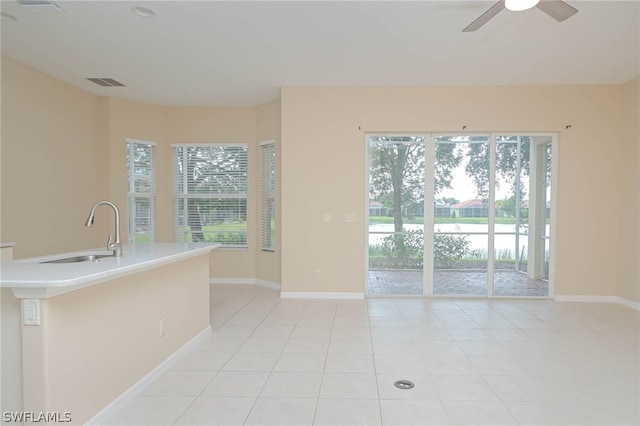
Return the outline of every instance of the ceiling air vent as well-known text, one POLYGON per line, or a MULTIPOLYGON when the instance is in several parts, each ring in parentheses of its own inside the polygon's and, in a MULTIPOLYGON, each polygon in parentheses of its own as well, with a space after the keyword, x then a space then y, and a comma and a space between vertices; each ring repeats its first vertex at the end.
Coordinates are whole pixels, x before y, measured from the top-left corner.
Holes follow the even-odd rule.
POLYGON ((94 83, 103 87, 124 87, 125 85, 111 78, 88 78, 86 79, 94 83))
POLYGON ((47 0, 18 0, 19 3, 28 10, 34 12, 56 13, 64 10, 59 4, 53 1, 47 0))

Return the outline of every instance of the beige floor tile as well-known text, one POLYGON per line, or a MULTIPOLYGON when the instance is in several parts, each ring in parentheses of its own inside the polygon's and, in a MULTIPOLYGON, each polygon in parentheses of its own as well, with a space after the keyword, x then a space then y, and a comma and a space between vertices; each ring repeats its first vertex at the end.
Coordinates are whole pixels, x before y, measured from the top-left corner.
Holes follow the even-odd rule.
POLYGON ((490 401, 499 399, 497 395, 481 375, 432 375, 432 379, 437 392, 442 401, 490 401))
POLYGON ((330 338, 332 331, 332 326, 328 325, 315 325, 305 326, 297 325, 293 331, 290 337, 300 338, 298 337, 309 338, 319 338, 326 339, 330 338))
POLYGON ((223 371, 216 375, 202 392, 202 395, 206 396, 229 397, 258 397, 264 386, 269 376, 269 372, 224 371, 223 371))
POLYGON ((186 396, 198 396, 216 374, 214 371, 177 371, 171 370, 166 372, 160 377, 148 386, 144 391, 144 395, 186 396))
POLYGON ((288 341, 288 338, 276 337, 249 337, 245 342, 238 350, 238 352, 270 352, 281 353, 288 341))
POLYGON ((273 370, 273 371, 286 372, 323 372, 327 355, 323 353, 286 352, 281 354, 273 370))
POLYGON ((201 425, 243 425, 254 403, 255 398, 243 398, 213 397, 203 396, 196 399, 180 418, 175 425, 192 425, 196 426, 201 425))
POLYGON ((352 354, 330 353, 327 355, 326 364, 324 370, 325 372, 340 373, 374 373, 376 369, 374 365, 374 359, 373 354, 352 354))
POLYGON ((283 350, 283 352, 288 353, 292 352, 299 353, 326 353, 329 345, 329 338, 309 337, 291 337, 288 341, 283 350))
POLYGON ((317 401, 315 398, 259 398, 248 417, 245 425, 249 425, 298 426, 312 425, 314 417, 317 401))
POLYGON ((378 354, 417 354, 417 348, 412 338, 385 339, 377 338, 372 338, 373 353, 378 354))
POLYGON ((377 399, 378 397, 376 378, 374 374, 329 373, 328 373, 324 373, 320 394, 320 398, 370 398, 377 399))
POLYGON ((439 401, 394 400, 380 400, 382 416, 382 421, 384 425, 393 425, 397 426, 406 425, 424 426, 431 425, 448 425, 449 422, 442 405, 439 401))
POLYGON ((424 374, 427 372, 423 362, 421 356, 416 354, 376 354, 374 355, 375 361, 375 369, 377 373, 399 373, 424 374))
POLYGON ((192 351, 191 353, 187 354, 172 367, 172 370, 220 370, 232 356, 232 352, 227 353, 223 352, 192 351))
POLYGON ((373 353, 371 339, 348 338, 338 337, 332 337, 328 349, 328 353, 373 353))
POLYGON ((314 425, 323 426, 349 425, 354 426, 364 425, 371 426, 382 424, 379 401, 376 399, 325 399, 321 398, 318 401, 314 425))
POLYGON ((502 402, 492 401, 442 401, 447 416, 451 424, 456 425, 485 425, 489 426, 508 425, 519 425, 518 420, 514 417, 506 406, 502 402))
POLYGON ((370 327, 366 326, 354 326, 334 325, 331 333, 331 337, 336 338, 347 338, 370 339, 371 335, 370 327))
POLYGON ((225 337, 217 335, 212 335, 199 346, 194 350, 197 351, 218 352, 227 353, 232 353, 236 351, 245 341, 247 337, 243 336, 239 337, 225 337))
POLYGON ((267 381, 259 397, 270 397, 317 398, 319 394, 322 377, 322 373, 285 372, 272 372, 267 381))
POLYGON ((194 397, 152 396, 143 396, 134 397, 135 398, 100 424, 105 425, 122 426, 126 426, 151 425, 149 426, 173 425, 196 398, 194 397))
POLYGON ((263 338, 267 337, 282 338, 282 337, 287 338, 291 336, 295 326, 291 325, 259 325, 253 332, 250 337, 258 337, 263 338))
POLYGON ((248 352, 244 353, 236 353, 227 363, 223 368, 224 371, 271 371, 275 365, 279 356, 279 353, 263 353, 248 352))

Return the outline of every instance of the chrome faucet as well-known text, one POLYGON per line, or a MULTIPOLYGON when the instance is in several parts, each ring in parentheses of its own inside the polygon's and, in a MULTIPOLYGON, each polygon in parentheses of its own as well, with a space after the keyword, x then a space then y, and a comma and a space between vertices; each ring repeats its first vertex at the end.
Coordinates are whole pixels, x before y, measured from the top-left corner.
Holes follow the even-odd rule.
POLYGON ((113 256, 118 257, 122 257, 123 251, 120 236, 120 215, 118 207, 113 203, 109 201, 104 200, 96 203, 91 209, 89 217, 85 225, 86 227, 90 227, 93 225, 95 218, 95 211, 99 206, 103 205, 107 205, 111 207, 114 211, 115 215, 115 242, 112 242, 112 237, 110 233, 107 244, 107 249, 113 251, 113 256))

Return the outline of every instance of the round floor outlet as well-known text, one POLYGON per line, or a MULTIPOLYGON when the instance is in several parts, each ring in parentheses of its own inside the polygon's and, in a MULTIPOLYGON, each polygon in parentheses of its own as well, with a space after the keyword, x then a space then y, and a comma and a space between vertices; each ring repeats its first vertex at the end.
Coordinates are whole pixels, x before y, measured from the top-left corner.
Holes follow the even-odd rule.
POLYGON ((394 383, 394 386, 399 389, 406 390, 414 388, 414 383, 408 380, 399 380, 394 383))

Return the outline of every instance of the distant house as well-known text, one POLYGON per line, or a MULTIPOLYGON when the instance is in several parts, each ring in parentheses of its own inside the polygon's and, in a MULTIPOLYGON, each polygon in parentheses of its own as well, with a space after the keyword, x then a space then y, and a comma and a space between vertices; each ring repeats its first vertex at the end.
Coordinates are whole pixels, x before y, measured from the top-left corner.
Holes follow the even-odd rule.
POLYGON ((369 216, 383 216, 387 215, 387 210, 382 203, 375 201, 370 201, 369 204, 369 216))
POLYGON ((447 218, 451 217, 451 206, 441 203, 443 202, 435 201, 434 206, 434 216, 437 217, 447 217, 447 218))
POLYGON ((451 217, 460 217, 488 217, 488 205, 481 200, 477 199, 474 199, 461 202, 450 206, 451 210, 451 217))

